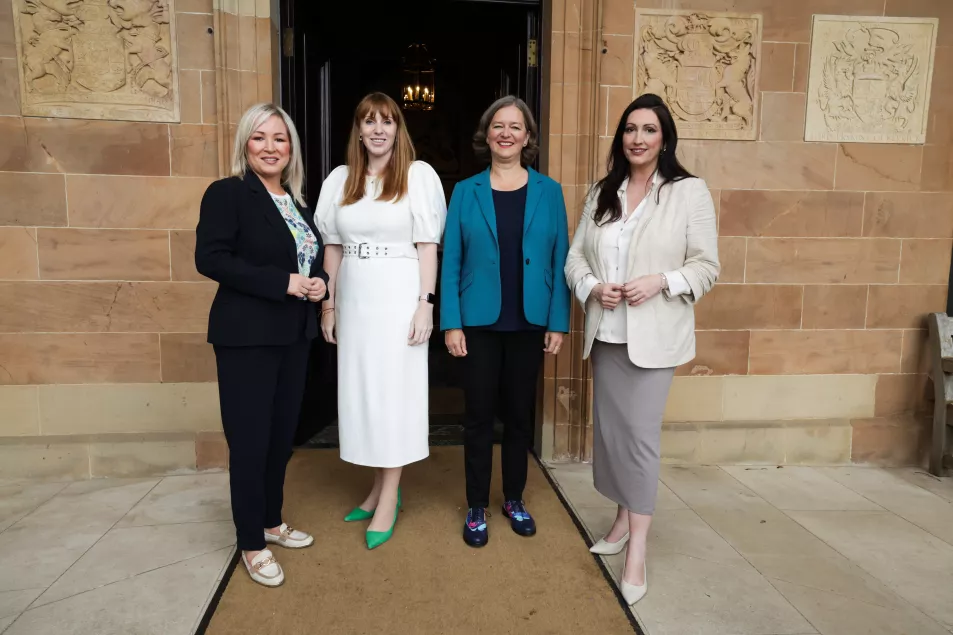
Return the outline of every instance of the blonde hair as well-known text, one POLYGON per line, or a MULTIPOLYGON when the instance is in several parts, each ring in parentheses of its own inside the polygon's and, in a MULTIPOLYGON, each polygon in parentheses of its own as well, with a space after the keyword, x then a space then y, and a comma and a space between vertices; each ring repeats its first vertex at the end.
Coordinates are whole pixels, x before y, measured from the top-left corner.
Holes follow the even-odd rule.
POLYGON ((347 151, 348 176, 345 184, 342 205, 350 205, 362 199, 365 193, 365 181, 368 164, 367 152, 360 137, 361 122, 367 117, 378 115, 395 120, 397 132, 390 160, 381 177, 381 190, 377 199, 387 201, 400 200, 408 191, 409 169, 415 158, 414 147, 401 110, 393 99, 384 93, 374 92, 364 97, 355 110, 347 151))
POLYGON ((280 107, 272 103, 262 103, 250 107, 243 115, 238 125, 235 137, 232 156, 231 175, 244 178, 249 169, 247 154, 247 143, 258 128, 274 115, 280 117, 286 126, 291 144, 291 152, 288 163, 281 174, 281 182, 290 192, 295 201, 302 207, 307 206, 303 196, 303 191, 305 174, 303 165, 300 139, 295 126, 289 115, 280 107))

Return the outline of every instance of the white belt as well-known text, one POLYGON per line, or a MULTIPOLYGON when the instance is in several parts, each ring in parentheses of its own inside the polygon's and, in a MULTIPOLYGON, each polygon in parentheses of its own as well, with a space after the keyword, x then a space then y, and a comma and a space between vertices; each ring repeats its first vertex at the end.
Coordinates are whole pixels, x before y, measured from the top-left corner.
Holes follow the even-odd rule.
POLYGON ((356 257, 361 259, 376 258, 403 258, 418 259, 416 247, 411 243, 349 243, 343 245, 343 255, 346 257, 356 257))

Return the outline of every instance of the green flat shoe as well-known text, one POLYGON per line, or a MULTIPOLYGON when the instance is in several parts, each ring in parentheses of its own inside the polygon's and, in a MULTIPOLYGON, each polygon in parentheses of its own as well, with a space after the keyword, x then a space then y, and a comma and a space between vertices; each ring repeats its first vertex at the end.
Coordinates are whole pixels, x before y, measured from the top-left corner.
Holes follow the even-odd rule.
POLYGON ((387 531, 381 532, 367 530, 365 535, 367 547, 372 550, 388 541, 393 535, 401 505, 401 491, 398 487, 398 497, 394 520, 390 528, 387 531))
POLYGON ((364 510, 360 507, 356 507, 344 517, 344 521, 347 522, 363 521, 372 518, 374 514, 374 510, 368 511, 364 510))

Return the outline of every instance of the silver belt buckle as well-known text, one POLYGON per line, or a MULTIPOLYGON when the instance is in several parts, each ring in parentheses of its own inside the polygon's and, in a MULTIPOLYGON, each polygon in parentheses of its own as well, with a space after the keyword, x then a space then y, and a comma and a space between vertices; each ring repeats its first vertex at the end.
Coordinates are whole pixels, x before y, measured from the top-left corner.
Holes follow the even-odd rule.
POLYGON ((358 255, 357 253, 359 259, 366 259, 370 258, 369 249, 368 243, 360 243, 358 246, 358 255))

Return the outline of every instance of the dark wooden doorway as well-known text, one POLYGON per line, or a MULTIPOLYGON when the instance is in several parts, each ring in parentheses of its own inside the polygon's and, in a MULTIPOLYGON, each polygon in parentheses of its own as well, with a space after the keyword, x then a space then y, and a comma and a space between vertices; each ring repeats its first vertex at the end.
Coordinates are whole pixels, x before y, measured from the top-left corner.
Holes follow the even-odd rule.
MULTIPOLYGON (((281 0, 281 103, 295 121, 301 135, 307 176, 306 191, 309 201, 315 201, 325 176, 343 162, 354 107, 367 92, 382 91, 400 101, 403 86, 402 61, 409 44, 424 43, 435 62, 435 108, 431 111, 405 111, 418 158, 431 164, 440 175, 448 202, 455 184, 485 168, 472 152, 471 139, 481 113, 495 99, 508 93, 522 97, 540 117, 540 79, 538 54, 541 28, 541 0, 410 0, 398 3, 375 0, 330 5, 312 0, 281 0)), ((458 428, 463 406, 459 363, 446 352, 440 332, 430 342, 430 371, 432 442, 457 442, 453 429, 458 428)), ((336 420, 336 360, 334 347, 318 340, 314 345, 307 389, 297 441, 303 444, 336 420)))

